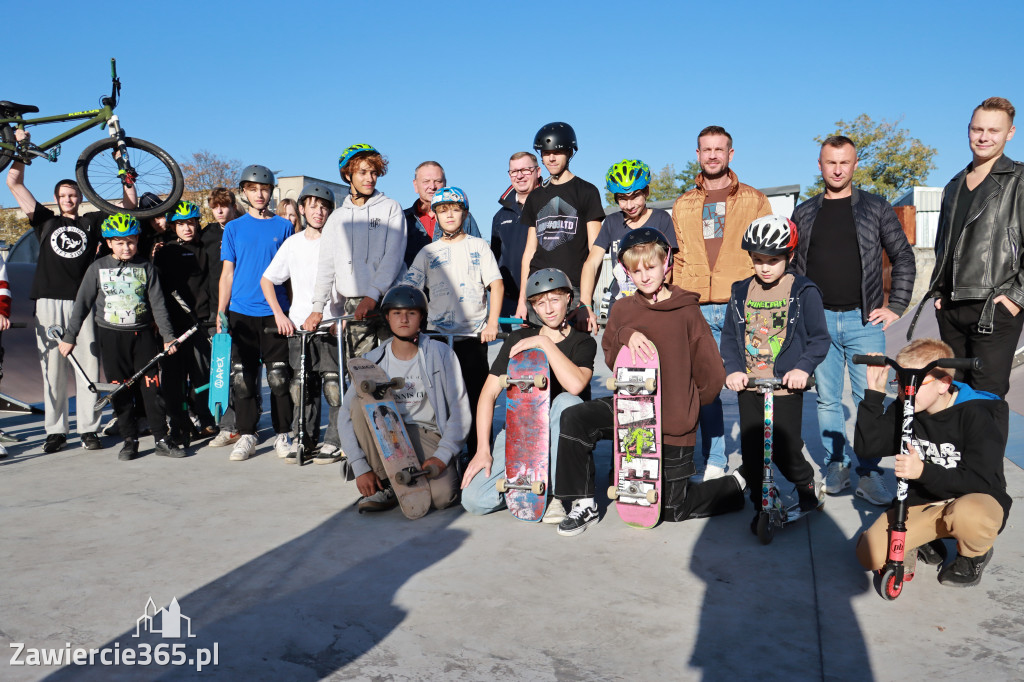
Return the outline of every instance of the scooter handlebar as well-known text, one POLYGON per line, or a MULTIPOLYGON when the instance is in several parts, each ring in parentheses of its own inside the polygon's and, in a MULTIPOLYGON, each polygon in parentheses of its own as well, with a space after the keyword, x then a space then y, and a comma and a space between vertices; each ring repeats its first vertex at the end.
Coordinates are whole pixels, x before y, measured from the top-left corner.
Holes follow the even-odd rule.
POLYGON ((857 364, 877 366, 883 366, 887 365, 887 357, 880 355, 875 355, 855 354, 851 359, 852 364, 857 364))
MULTIPOLYGON (((758 388, 759 387, 764 387, 774 389, 782 388, 783 384, 782 380, 774 377, 769 378, 756 378, 748 380, 748 387, 758 388)), ((804 388, 799 390, 808 390, 814 387, 815 382, 813 375, 810 375, 804 388)))
POLYGON ((972 358, 947 358, 936 361, 936 367, 960 370, 979 370, 982 366, 982 362, 980 358, 974 357, 972 358))

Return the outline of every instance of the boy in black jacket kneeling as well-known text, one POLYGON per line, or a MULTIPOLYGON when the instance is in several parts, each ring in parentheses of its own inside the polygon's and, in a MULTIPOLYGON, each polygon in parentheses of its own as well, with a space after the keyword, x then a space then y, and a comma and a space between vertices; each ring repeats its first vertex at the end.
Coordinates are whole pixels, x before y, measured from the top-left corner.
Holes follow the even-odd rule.
MULTIPOLYGON (((938 540, 951 537, 957 540, 957 558, 939 572, 939 583, 962 588, 977 585, 992 554, 994 540, 1004 527, 1012 501, 1007 494, 1003 466, 1008 420, 1007 403, 991 393, 976 390, 952 379, 953 370, 937 368, 924 378, 917 390, 914 421, 914 441, 909 455, 896 455, 895 475, 909 480, 906 546, 907 574, 911 576, 917 559, 933 565, 943 561, 944 548, 938 540)), ((901 401, 896 401, 886 409, 883 404, 888 367, 867 366, 868 390, 859 406, 854 449, 868 458, 892 455, 894 439, 900 429, 901 401)), ((856 549, 859 562, 869 570, 880 570, 886 562, 889 525, 896 511, 893 507, 860 536, 856 549)), ((954 357, 951 347, 936 339, 916 339, 897 354, 896 363, 905 368, 921 368, 936 359, 954 357)))

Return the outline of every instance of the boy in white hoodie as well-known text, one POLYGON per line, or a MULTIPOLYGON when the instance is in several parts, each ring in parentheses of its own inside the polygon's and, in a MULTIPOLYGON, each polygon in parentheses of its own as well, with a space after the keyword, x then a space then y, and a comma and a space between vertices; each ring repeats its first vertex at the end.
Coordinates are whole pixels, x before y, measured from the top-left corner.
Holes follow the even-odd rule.
POLYGON ((406 242, 406 222, 401 206, 376 189, 377 180, 387 172, 387 161, 374 147, 364 144, 353 144, 344 151, 339 160, 340 176, 351 188, 342 205, 333 211, 324 227, 311 312, 303 326, 306 330, 314 330, 324 318, 322 312, 334 289, 345 299, 344 315, 354 314, 355 320, 346 324, 344 350, 347 359, 360 356, 378 345, 387 335, 385 325, 366 320, 375 310, 383 294, 394 284, 401 272, 406 242))

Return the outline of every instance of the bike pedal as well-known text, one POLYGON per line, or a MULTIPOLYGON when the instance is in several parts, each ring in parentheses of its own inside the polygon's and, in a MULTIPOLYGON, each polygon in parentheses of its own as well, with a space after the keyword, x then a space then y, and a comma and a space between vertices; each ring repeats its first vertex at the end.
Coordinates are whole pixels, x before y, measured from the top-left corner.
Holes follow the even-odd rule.
POLYGON ((48 161, 52 162, 56 162, 61 152, 61 145, 59 144, 47 151, 45 157, 48 161))

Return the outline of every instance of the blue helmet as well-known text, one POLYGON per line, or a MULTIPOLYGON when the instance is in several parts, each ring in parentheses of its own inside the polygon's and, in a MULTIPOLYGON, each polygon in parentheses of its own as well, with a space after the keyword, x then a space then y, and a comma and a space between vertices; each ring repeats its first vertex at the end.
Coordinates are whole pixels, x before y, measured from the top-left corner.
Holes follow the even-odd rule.
POLYGON ((101 226, 101 233, 103 238, 107 239, 139 235, 141 231, 137 219, 126 213, 117 213, 110 216, 104 220, 101 226))
POLYGON ((451 186, 442 188, 436 191, 431 201, 431 211, 439 204, 444 204, 453 203, 461 205, 465 211, 469 211, 468 199, 464 191, 457 187, 451 186))
POLYGON ((640 160, 633 160, 625 159, 611 166, 606 175, 606 189, 613 194, 628 194, 634 191, 643 189, 649 185, 651 180, 651 174, 649 166, 640 160))
POLYGON ((339 170, 343 170, 348 162, 356 155, 362 153, 380 153, 375 148, 367 144, 358 143, 352 145, 345 149, 339 159, 339 170))
POLYGON ((201 218, 199 209, 193 202, 185 200, 179 201, 174 210, 168 213, 167 218, 170 222, 187 220, 194 218, 201 218))

